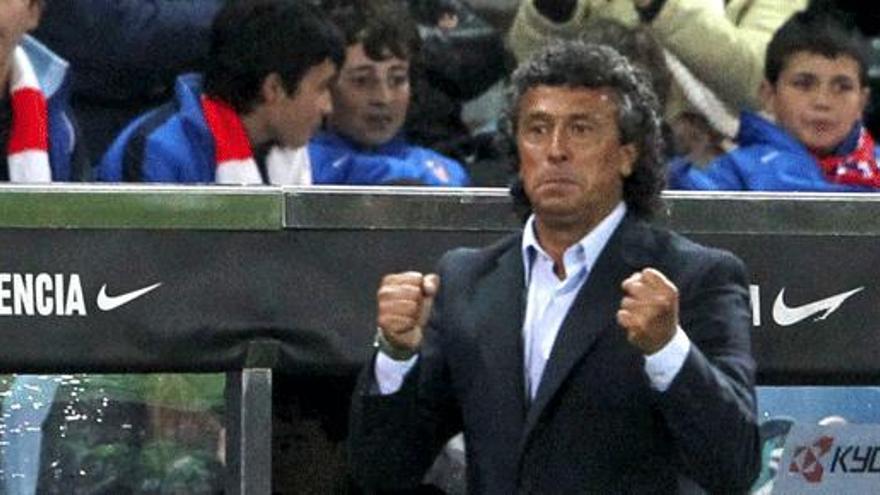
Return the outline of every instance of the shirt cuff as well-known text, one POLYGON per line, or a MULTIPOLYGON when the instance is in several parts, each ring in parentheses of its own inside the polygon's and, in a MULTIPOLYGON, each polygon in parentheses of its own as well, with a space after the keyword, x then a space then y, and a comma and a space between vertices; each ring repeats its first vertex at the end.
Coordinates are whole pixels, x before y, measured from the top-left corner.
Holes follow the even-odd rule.
POLYGON ((381 352, 377 352, 374 368, 374 375, 377 386, 381 395, 387 395, 395 393, 401 388, 403 381, 410 369, 414 366, 418 359, 418 353, 407 360, 403 361, 394 360, 380 351, 381 352))
POLYGON ((681 369, 684 363, 691 346, 691 342, 680 326, 678 326, 675 334, 671 340, 662 348, 653 354, 646 356, 645 361, 645 370, 649 378, 653 388, 661 392, 666 391, 681 369))

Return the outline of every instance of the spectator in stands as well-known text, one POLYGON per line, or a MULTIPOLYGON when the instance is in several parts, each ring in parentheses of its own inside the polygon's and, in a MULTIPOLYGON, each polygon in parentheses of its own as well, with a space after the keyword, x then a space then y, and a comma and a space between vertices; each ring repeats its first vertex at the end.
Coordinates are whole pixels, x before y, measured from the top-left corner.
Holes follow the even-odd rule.
POLYGON ((669 123, 672 133, 672 142, 674 159, 682 162, 700 167, 704 167, 725 153, 726 140, 722 134, 717 131, 711 126, 703 115, 696 112, 687 111, 680 114, 676 119, 669 123))
POLYGON ((436 26, 441 29, 447 31, 455 29, 459 24, 458 7, 448 0, 445 1, 441 0, 437 2, 435 9, 435 16, 436 26))
POLYGON ((467 167, 472 184, 507 186, 513 173, 510 162, 496 146, 494 141, 503 101, 503 79, 507 77, 514 65, 512 57, 505 49, 502 31, 491 24, 467 2, 459 0, 408 0, 410 11, 418 24, 418 31, 422 42, 419 55, 411 60, 411 84, 412 99, 405 127, 408 139, 413 143, 429 148, 456 159, 467 167))
POLYGON ((645 71, 651 80, 653 89, 662 108, 666 105, 672 84, 672 76, 665 62, 662 47, 649 29, 644 26, 628 26, 617 20, 608 18, 603 18, 592 21, 589 28, 580 35, 580 39, 588 43, 609 45, 627 58, 635 66, 645 71))
POLYGON ((810 0, 810 8, 830 8, 842 12, 847 18, 846 25, 855 26, 867 39, 872 49, 873 54, 869 71, 870 100, 867 106, 864 117, 866 127, 874 135, 880 135, 880 70, 880 42, 880 11, 875 3, 858 0, 810 0))
POLYGON ((4 3, 0 12, 0 146, 6 151, 0 163, 0 180, 15 182, 36 182, 67 181, 79 177, 86 162, 68 106, 67 97, 67 63, 44 46, 26 34, 38 26, 44 5, 44 0, 13 0, 4 3))
POLYGON ((71 105, 81 125, 84 145, 91 157, 100 158, 124 126, 141 113, 166 101, 173 93, 175 77, 182 73, 203 69, 208 50, 211 21, 226 0, 181 1, 177 0, 78 0, 49 2, 46 6, 39 27, 33 35, 71 63, 70 86, 71 105))
POLYGON ((769 45, 761 93, 768 117, 744 111, 739 138, 739 148, 715 161, 704 171, 687 166, 671 170, 670 182, 673 187, 688 189, 816 191, 871 191, 880 189, 880 174, 874 140, 862 123, 862 115, 868 100, 867 77, 868 58, 866 45, 859 33, 825 10, 811 10, 796 15, 782 26, 769 45))
POLYGON ((403 127, 411 99, 410 76, 411 62, 419 53, 418 33, 406 10, 392 3, 375 3, 337 9, 331 16, 344 33, 346 45, 345 60, 332 90, 333 112, 329 115, 326 128, 309 141, 306 154, 299 155, 309 161, 313 184, 382 184, 395 183, 443 186, 463 186, 469 183, 467 174, 458 162, 429 149, 409 143, 403 134, 403 127))
POLYGON ((211 46, 205 75, 187 74, 177 79, 175 100, 140 117, 130 124, 113 143, 96 170, 97 180, 196 183, 270 183, 272 179, 263 159, 274 144, 294 148, 304 145, 331 108, 330 86, 343 59, 343 45, 337 30, 317 9, 304 2, 289 0, 263 0, 250 2, 228 2, 212 23, 211 46))
MULTIPOLYGON (((67 63, 40 43, 26 34, 38 26, 45 0, 12 0, 3 3, 0 9, 0 148, 5 150, 0 161, 0 180, 12 182, 45 183, 79 178, 87 161, 81 148, 75 123, 69 111, 67 100, 67 63)), ((44 388, 34 384, 41 381, 36 375, 18 375, 6 392, 2 401, 2 472, 0 492, 12 495, 30 495, 34 492, 42 433, 29 431, 35 425, 40 426, 49 408, 32 406, 55 393, 54 383, 44 388)))
POLYGON ((590 22, 598 18, 615 18, 628 25, 645 24, 667 51, 667 58, 676 83, 665 113, 667 118, 672 119, 685 109, 696 109, 708 118, 714 127, 729 137, 735 136, 737 126, 735 116, 742 109, 756 109, 759 105, 757 90, 761 80, 765 48, 774 31, 793 14, 805 8, 808 0, 725 0, 723 5, 720 0, 523 0, 509 35, 509 43, 518 60, 522 60, 552 37, 573 37, 589 28, 590 22))
MULTIPOLYGON (((584 42, 607 45, 614 48, 628 59, 637 67, 645 71, 649 77, 661 108, 666 108, 669 101, 670 94, 673 84, 672 74, 667 65, 662 47, 649 29, 644 25, 628 26, 615 19, 607 18, 599 18, 590 22, 589 26, 580 37, 584 42)), ((675 133, 669 122, 663 122, 663 130, 667 143, 667 155, 672 156, 678 154, 678 146, 674 146, 675 133)))

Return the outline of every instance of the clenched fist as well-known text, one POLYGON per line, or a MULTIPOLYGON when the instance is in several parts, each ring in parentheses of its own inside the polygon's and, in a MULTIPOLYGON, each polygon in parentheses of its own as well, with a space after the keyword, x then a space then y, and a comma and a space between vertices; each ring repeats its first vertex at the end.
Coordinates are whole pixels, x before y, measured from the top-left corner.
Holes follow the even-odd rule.
POLYGON ((434 297, 439 286, 439 277, 435 274, 424 275, 418 272, 406 272, 386 275, 383 279, 377 293, 378 312, 377 324, 385 339, 393 348, 413 352, 419 349, 422 339, 422 331, 429 317, 434 297))
POLYGON ((645 268, 627 278, 622 284, 624 295, 617 316, 617 320, 627 333, 628 340, 647 355, 657 352, 669 342, 675 334, 678 324, 679 299, 677 287, 660 272, 652 268, 645 268))

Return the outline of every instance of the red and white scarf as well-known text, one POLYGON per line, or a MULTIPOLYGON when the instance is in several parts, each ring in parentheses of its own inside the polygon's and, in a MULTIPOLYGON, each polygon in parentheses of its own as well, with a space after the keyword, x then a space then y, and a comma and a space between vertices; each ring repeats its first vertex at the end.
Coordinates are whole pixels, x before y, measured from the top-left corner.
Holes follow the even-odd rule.
POLYGON ((13 52, 9 82, 12 123, 7 149, 7 158, 10 182, 37 183, 51 182, 52 179, 48 153, 48 113, 46 99, 40 87, 32 65, 23 48, 17 46, 13 52))
POLYGON ((250 144, 241 119, 232 107, 225 102, 202 94, 201 101, 204 116, 209 129, 214 139, 216 167, 215 182, 221 184, 262 184, 263 180, 253 156, 250 144))
POLYGON ((826 178, 831 182, 835 183, 880 188, 880 170, 875 155, 875 145, 874 140, 868 131, 861 126, 857 144, 854 150, 848 154, 823 157, 817 157, 826 178))

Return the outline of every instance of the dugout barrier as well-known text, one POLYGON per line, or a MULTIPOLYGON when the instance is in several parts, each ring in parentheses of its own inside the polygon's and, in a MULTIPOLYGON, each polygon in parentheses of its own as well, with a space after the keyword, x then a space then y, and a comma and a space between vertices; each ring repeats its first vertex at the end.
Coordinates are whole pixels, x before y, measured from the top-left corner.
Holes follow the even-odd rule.
MULTIPOLYGON (((429 271, 442 252, 456 245, 485 245, 520 226, 506 191, 497 189, 215 187, 62 185, 47 187, 8 185, 0 188, 0 236, 4 250, 0 279, 0 373, 225 373, 225 493, 270 494, 273 372, 294 376, 300 385, 314 379, 351 377, 372 352, 375 289, 382 273, 410 269, 429 271)), ((754 349, 762 385, 868 385, 878 382, 880 341, 877 337, 880 215, 880 196, 827 194, 669 193, 658 221, 700 242, 732 250, 745 261, 750 270, 754 349)))

